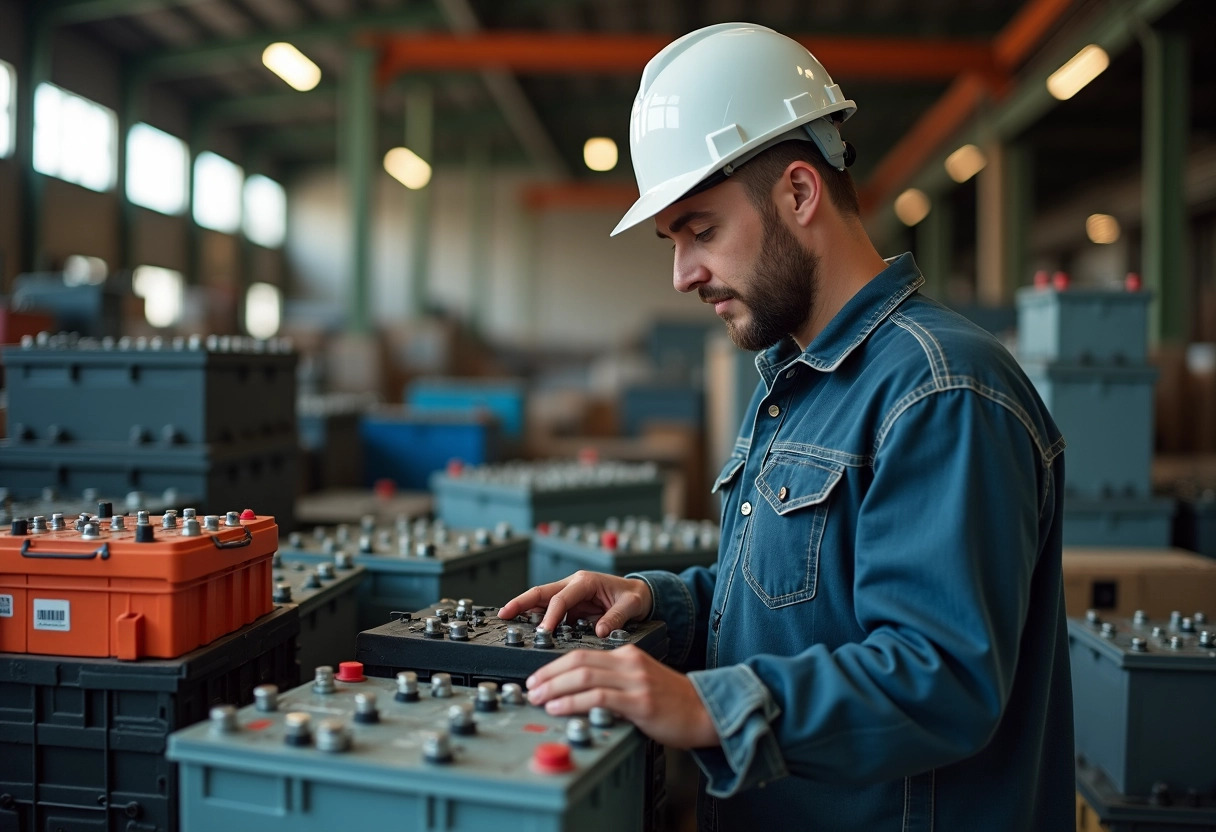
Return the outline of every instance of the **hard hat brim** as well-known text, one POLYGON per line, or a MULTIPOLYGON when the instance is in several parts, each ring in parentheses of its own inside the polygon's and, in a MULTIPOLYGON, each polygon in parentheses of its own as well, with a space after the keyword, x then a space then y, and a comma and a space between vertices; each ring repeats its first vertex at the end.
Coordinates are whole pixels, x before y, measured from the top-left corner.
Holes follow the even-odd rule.
POLYGON ((643 194, 633 204, 610 234, 614 236, 647 220, 676 202, 720 165, 716 163, 699 170, 694 170, 667 180, 643 194))

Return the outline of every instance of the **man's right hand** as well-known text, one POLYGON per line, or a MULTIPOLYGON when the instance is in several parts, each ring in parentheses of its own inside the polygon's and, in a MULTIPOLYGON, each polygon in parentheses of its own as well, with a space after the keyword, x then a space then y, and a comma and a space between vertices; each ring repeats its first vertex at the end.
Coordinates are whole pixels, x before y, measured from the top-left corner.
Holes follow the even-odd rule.
POLYGON ((628 621, 649 618, 654 602, 648 583, 639 579, 630 579, 596 572, 580 571, 562 580, 532 588, 513 599, 499 610, 500 619, 510 619, 524 612, 545 611, 541 626, 553 633, 567 615, 573 618, 599 618, 595 630, 598 637, 606 637, 612 630, 622 628, 628 621))

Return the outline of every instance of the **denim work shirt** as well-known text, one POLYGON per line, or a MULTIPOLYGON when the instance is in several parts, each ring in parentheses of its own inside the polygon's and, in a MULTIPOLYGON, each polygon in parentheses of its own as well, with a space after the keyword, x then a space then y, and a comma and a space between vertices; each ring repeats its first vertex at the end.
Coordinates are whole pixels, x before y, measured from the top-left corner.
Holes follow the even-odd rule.
POLYGON ((698 815, 701 830, 803 830, 885 832, 1067 832, 1075 824, 1072 712, 1061 560, 1063 440, 1041 401, 1010 354, 995 338, 916 290, 924 282, 910 254, 895 258, 844 307, 803 353, 788 339, 756 357, 761 378, 733 451, 714 487, 724 502, 718 563, 682 572, 637 572, 652 588, 655 618, 666 620, 671 640, 670 662, 688 673, 715 724, 722 747, 694 751, 704 779, 698 815))

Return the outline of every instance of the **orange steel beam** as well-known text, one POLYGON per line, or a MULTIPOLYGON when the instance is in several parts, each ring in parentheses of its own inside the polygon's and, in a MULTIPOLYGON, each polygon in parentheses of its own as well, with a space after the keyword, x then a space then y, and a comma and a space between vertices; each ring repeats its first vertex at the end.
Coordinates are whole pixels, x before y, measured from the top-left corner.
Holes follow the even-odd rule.
POLYGON ((988 76, 976 75, 960 77, 880 162, 860 191, 863 214, 869 215, 883 200, 904 184, 973 114, 986 94, 1001 99, 1010 89, 1009 76, 1029 55, 1076 0, 1027 0, 1013 18, 992 40, 991 52, 997 72, 988 76))
MULTIPOLYGON (((378 39, 383 50, 377 76, 382 84, 402 73, 415 70, 502 69, 524 73, 640 73, 647 61, 670 42, 669 35, 612 35, 522 32, 488 32, 470 36, 425 33, 388 35, 378 39)), ((997 72, 990 43, 982 40, 888 38, 798 38, 821 62, 830 67, 834 78, 900 79, 934 80, 951 79, 964 72, 991 74, 997 72)))
POLYGON ((617 182, 593 183, 565 182, 564 183, 540 184, 525 187, 521 194, 521 200, 527 209, 539 212, 556 209, 590 210, 629 207, 638 197, 638 189, 633 183, 617 182))
POLYGON ((1002 70, 1011 71, 1023 62, 1074 2, 1074 0, 1028 0, 1015 15, 1013 19, 994 37, 992 47, 995 61, 1002 70))
POLYGON ((990 88, 984 78, 975 74, 967 74, 958 78, 946 92, 880 162, 859 193, 863 214, 867 214, 879 205, 881 200, 913 175, 946 140, 961 127, 976 109, 990 88))

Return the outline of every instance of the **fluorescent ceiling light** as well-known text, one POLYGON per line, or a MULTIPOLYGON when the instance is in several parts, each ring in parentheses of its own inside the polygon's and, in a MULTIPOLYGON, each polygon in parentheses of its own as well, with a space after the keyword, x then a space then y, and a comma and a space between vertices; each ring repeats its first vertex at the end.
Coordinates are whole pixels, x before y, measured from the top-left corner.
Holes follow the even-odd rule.
POLYGON ((432 172, 431 165, 407 147, 396 147, 389 150, 384 157, 384 166, 387 172, 406 187, 413 190, 421 189, 429 183, 432 172))
POLYGON ((616 144, 611 138, 601 137, 589 138, 585 143, 583 154, 584 162, 589 169, 602 172, 612 170, 618 162, 618 149, 616 144))
POLYGON ((909 188, 899 195, 894 202, 894 211, 901 222, 910 227, 918 224, 928 215, 931 205, 929 198, 923 191, 915 188, 909 188))
POLYGON ((321 71, 319 67, 292 44, 284 42, 276 42, 267 46, 262 55, 263 64, 293 88, 299 91, 309 91, 316 87, 321 78, 321 71))
POLYGON ((1046 85, 1051 95, 1060 100, 1068 100, 1104 71, 1109 65, 1110 59, 1105 50, 1094 44, 1088 44, 1062 66, 1048 77, 1046 85))
POLYGON ((964 183, 981 171, 986 165, 986 158, 983 152, 974 144, 965 144, 957 149, 946 158, 944 165, 949 176, 957 183, 964 183))

